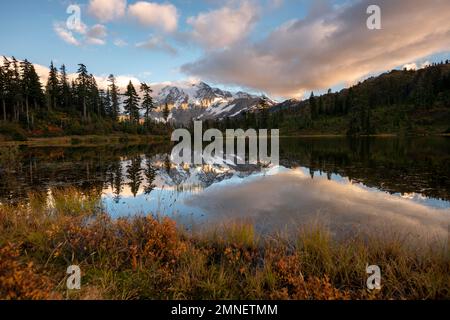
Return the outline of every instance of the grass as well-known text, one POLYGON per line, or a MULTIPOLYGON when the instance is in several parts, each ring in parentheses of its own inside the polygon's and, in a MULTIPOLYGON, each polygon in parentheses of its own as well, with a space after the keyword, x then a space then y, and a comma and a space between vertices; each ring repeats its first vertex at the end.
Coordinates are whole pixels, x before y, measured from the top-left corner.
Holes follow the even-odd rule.
POLYGON ((29 203, 17 206, 0 205, 0 299, 450 299, 450 263, 447 249, 423 245, 420 250, 400 238, 379 239, 354 235, 345 239, 335 240, 326 227, 315 222, 299 230, 297 240, 292 241, 282 237, 259 237, 249 222, 238 221, 200 232, 188 232, 177 228, 175 222, 167 218, 137 216, 132 218, 113 219, 99 207, 98 197, 85 195, 75 189, 51 191, 52 201, 48 201, 48 195, 31 195, 29 203), (369 262, 380 266, 382 273, 382 289, 369 292, 366 288, 366 266, 369 262), (82 271, 82 289, 69 292, 66 288, 66 268, 72 264, 79 265, 82 271))

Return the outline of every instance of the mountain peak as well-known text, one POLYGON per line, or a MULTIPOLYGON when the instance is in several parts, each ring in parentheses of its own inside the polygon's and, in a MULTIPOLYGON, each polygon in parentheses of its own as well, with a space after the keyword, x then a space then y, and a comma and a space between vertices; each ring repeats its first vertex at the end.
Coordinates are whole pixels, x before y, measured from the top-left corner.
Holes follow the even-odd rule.
MULTIPOLYGON (((244 111, 253 109, 260 103, 261 97, 241 91, 234 94, 228 91, 213 87, 202 81, 183 86, 167 86, 162 88, 155 100, 158 105, 161 106, 168 104, 171 110, 171 118, 176 122, 186 123, 194 119, 220 119, 237 116, 244 111)), ((155 117, 160 118, 161 114, 156 114, 155 117)))
POLYGON ((193 87, 204 88, 211 88, 208 84, 202 81, 195 83, 192 85, 193 87))

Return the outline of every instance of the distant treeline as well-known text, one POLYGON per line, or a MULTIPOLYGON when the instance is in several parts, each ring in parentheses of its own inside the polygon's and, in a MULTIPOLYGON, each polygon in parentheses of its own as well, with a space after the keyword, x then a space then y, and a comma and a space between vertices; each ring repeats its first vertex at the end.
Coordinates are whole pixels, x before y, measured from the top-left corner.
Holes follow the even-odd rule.
POLYGON ((243 113, 240 117, 232 119, 223 119, 220 123, 210 122, 209 126, 220 126, 224 128, 280 128, 282 134, 334 134, 365 135, 385 133, 450 133, 450 62, 447 60, 440 63, 436 63, 419 70, 394 70, 376 77, 372 77, 352 87, 333 93, 330 88, 326 94, 318 96, 311 93, 310 98, 303 101, 289 100, 269 108, 263 99, 259 108, 254 112, 243 113))
POLYGON ((106 133, 116 131, 122 131, 132 133, 147 133, 164 131, 164 125, 155 123, 150 119, 150 112, 156 108, 151 95, 152 89, 146 83, 142 83, 138 89, 142 94, 142 98, 138 95, 136 89, 130 81, 125 91, 121 94, 114 75, 109 76, 106 90, 99 88, 93 75, 88 72, 87 67, 83 64, 79 64, 76 79, 69 80, 64 64, 58 69, 51 63, 47 82, 44 88, 40 79, 32 63, 27 60, 17 61, 14 57, 10 59, 4 58, 0 70, 0 135, 22 128, 31 132, 47 134, 85 134, 106 133), (120 117, 120 105, 122 105, 126 117, 120 117))

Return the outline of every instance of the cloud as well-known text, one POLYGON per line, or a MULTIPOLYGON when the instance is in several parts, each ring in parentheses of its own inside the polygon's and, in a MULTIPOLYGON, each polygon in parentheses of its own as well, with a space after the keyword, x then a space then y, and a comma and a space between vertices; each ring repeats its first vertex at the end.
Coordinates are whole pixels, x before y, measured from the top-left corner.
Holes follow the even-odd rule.
POLYGON ((88 32, 87 33, 88 37, 97 38, 105 38, 107 35, 107 30, 105 26, 100 24, 97 24, 90 28, 88 32))
POLYGON ((166 32, 172 32, 176 31, 178 23, 178 16, 177 9, 174 5, 166 3, 167 4, 161 4, 143 1, 139 1, 134 4, 129 6, 128 11, 129 16, 136 19, 141 25, 148 27, 153 27, 158 28, 166 32))
POLYGON ((223 50, 208 53, 198 60, 181 66, 181 70, 187 74, 218 83, 237 85, 264 91, 270 94, 282 96, 296 96, 306 91, 328 88, 345 83, 354 82, 371 74, 380 72, 422 59, 436 53, 448 51, 450 47, 450 1, 431 0, 426 2, 419 0, 410 0, 406 9, 404 2, 399 0, 378 0, 382 15, 382 30, 369 30, 366 26, 367 17, 366 9, 374 1, 362 0, 337 7, 332 11, 328 5, 316 6, 306 18, 289 21, 280 26, 265 38, 255 43, 239 43, 223 50))
POLYGON ((125 40, 121 39, 115 39, 113 43, 115 46, 120 47, 124 47, 128 46, 128 44, 125 40))
MULTIPOLYGON (((141 82, 136 76, 130 75, 116 75, 115 77, 116 79, 116 83, 119 88, 122 92, 123 93, 130 81, 132 82, 135 87, 139 86, 141 82)), ((101 75, 103 76, 96 75, 95 78, 99 88, 101 89, 105 89, 108 87, 109 83, 108 79, 110 75, 101 75)))
POLYGON ((136 47, 141 48, 149 49, 152 50, 156 50, 166 52, 174 55, 177 54, 177 50, 175 48, 165 41, 165 39, 159 36, 151 36, 147 41, 141 42, 136 44, 136 47))
MULTIPOLYGON (((84 34, 88 31, 88 27, 82 22, 80 22, 73 25, 71 30, 76 33, 80 34, 84 34)), ((66 27, 67 28, 68 28, 67 24, 66 27)))
POLYGON ((447 242, 448 236, 448 226, 450 222, 449 210, 431 208, 413 201, 383 192, 376 192, 370 191, 362 185, 344 181, 328 181, 325 177, 312 179, 303 169, 289 169, 274 175, 254 176, 249 178, 245 178, 231 188, 223 185, 208 189, 187 199, 184 204, 198 207, 208 214, 208 220, 213 223, 219 221, 223 221, 223 216, 228 219, 243 218, 242 213, 249 213, 244 217, 257 222, 257 228, 275 230, 282 228, 285 232, 289 230, 289 225, 294 226, 318 219, 330 227, 333 232, 351 231, 357 229, 367 234, 377 231, 392 232, 396 235, 408 235, 422 241, 442 240, 447 242))
POLYGON ((105 42, 105 38, 107 37, 107 30, 105 26, 103 25, 99 24, 95 25, 87 31, 86 36, 86 43, 96 45, 103 45, 107 42, 105 42))
POLYGON ((72 45, 76 46, 80 46, 80 42, 75 38, 73 33, 70 30, 66 29, 64 25, 60 23, 55 23, 53 27, 53 28, 55 32, 59 37, 61 39, 65 42, 72 45))
POLYGON ((419 64, 415 62, 409 63, 408 63, 402 66, 402 69, 411 70, 415 70, 419 69, 424 68, 431 65, 430 60, 429 62, 428 60, 423 62, 418 65, 419 64))
POLYGON ((107 28, 103 25, 97 24, 89 28, 86 25, 82 24, 80 28, 69 30, 66 25, 60 22, 54 23, 54 30, 59 37, 64 41, 69 44, 76 46, 80 46, 85 44, 90 45, 102 45, 106 44, 105 38, 107 37, 107 28), (77 39, 76 35, 77 33, 81 35, 81 39, 77 39))
POLYGON ((421 68, 423 68, 427 67, 431 65, 431 62, 427 60, 428 61, 426 61, 421 64, 421 68))
POLYGON ((229 5, 223 7, 219 9, 210 11, 205 13, 201 13, 194 17, 189 17, 186 22, 193 27, 191 35, 193 40, 199 43, 208 49, 218 49, 228 47, 246 37, 251 30, 257 19, 259 8, 248 1, 243 1, 237 9, 229 5))
POLYGON ((103 22, 108 22, 120 18, 126 14, 127 0, 90 0, 88 10, 89 13, 100 21, 103 22))
POLYGON ((417 68, 417 64, 415 63, 410 63, 403 65, 402 69, 411 70, 416 70, 417 68))

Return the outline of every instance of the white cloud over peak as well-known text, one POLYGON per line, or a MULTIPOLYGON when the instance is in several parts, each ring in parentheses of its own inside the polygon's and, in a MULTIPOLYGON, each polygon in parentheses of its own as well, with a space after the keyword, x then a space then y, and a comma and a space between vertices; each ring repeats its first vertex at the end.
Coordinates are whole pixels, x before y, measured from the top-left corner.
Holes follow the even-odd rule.
MULTIPOLYGON (((448 52, 450 48, 450 1, 434 0, 409 0, 407 8, 403 0, 377 0, 376 3, 380 6, 382 15, 382 30, 370 30, 365 26, 369 15, 365 12, 373 0, 360 0, 332 9, 328 5, 316 6, 306 18, 293 20, 284 24, 263 39, 254 43, 240 42, 223 50, 209 52, 197 61, 183 65, 180 69, 187 74, 218 83, 237 85, 264 91, 270 94, 288 97, 297 96, 303 92, 331 87, 344 83, 354 82, 371 74, 385 71, 410 62, 419 60, 440 52, 448 52)), ((204 33, 208 36, 204 27, 204 33)))
POLYGON ((148 27, 152 27, 160 29, 166 32, 172 32, 176 31, 178 24, 178 14, 177 9, 174 5, 167 3, 162 4, 150 2, 143 1, 139 1, 128 7, 128 15, 132 18, 136 19, 138 23, 144 26, 148 27))
POLYGON ((228 47, 245 38, 251 30, 258 17, 259 7, 248 1, 240 2, 239 7, 233 6, 234 1, 221 8, 207 12, 200 13, 196 16, 187 18, 187 23, 192 26, 192 30, 191 35, 192 39, 208 49, 219 49, 228 47))
POLYGON ((124 16, 126 12, 127 2, 126 0, 90 0, 88 10, 89 13, 100 21, 103 22, 108 22, 120 18, 124 16))

